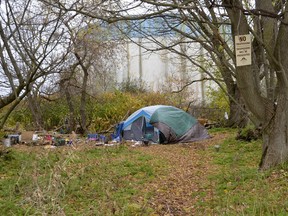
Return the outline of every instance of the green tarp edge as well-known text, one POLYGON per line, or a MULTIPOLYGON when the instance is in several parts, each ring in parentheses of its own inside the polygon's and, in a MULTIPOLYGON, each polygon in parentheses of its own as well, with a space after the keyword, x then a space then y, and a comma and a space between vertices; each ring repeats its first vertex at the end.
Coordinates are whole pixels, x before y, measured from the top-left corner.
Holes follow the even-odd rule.
POLYGON ((197 123, 197 120, 194 118, 189 114, 180 109, 173 107, 161 107, 155 111, 151 117, 150 122, 152 124, 154 123, 161 122, 167 125, 174 131, 177 136, 178 137, 183 136, 191 127, 197 123))

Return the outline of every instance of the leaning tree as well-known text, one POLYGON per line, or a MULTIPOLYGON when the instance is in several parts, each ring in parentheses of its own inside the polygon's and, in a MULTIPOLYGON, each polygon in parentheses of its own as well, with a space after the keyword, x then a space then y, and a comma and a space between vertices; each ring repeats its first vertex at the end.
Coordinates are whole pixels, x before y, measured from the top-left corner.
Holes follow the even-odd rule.
POLYGON ((0 90, 0 107, 2 115, 0 119, 0 128, 3 127, 8 117, 15 108, 23 99, 27 97, 32 112, 39 127, 41 127, 41 114, 36 103, 37 101, 33 99, 34 93, 39 90, 44 83, 51 79, 50 76, 59 72, 63 65, 69 44, 67 46, 67 39, 64 35, 63 28, 63 22, 67 13, 61 10, 49 7, 35 0, 25 1, 13 1, 0 1, 0 10, 1 14, 0 19, 0 90))

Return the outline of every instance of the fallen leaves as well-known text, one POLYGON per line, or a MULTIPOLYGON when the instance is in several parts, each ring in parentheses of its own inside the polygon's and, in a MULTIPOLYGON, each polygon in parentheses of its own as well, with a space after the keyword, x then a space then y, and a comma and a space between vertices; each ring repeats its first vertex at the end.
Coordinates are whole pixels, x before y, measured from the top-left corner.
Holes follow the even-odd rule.
POLYGON ((213 146, 226 136, 222 134, 216 134, 213 138, 195 143, 186 144, 164 145, 153 145, 148 148, 141 148, 141 151, 162 159, 168 161, 168 173, 161 176, 149 184, 144 185, 143 191, 146 192, 148 191, 152 194, 149 199, 148 204, 152 208, 160 215, 194 215, 197 210, 196 203, 207 200, 213 195, 210 189, 203 187, 209 183, 208 176, 213 170, 213 166, 210 162, 211 159, 205 155, 205 151, 211 146, 213 146))

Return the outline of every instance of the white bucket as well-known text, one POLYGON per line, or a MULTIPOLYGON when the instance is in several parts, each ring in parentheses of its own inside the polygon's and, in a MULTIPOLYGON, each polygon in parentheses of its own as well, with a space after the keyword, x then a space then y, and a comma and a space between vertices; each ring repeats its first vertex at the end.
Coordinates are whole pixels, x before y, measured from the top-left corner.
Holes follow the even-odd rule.
POLYGON ((11 142, 10 138, 5 138, 4 140, 3 138, 3 143, 5 147, 11 147, 11 142))
POLYGON ((32 141, 37 141, 38 139, 38 134, 33 134, 32 139, 32 141))

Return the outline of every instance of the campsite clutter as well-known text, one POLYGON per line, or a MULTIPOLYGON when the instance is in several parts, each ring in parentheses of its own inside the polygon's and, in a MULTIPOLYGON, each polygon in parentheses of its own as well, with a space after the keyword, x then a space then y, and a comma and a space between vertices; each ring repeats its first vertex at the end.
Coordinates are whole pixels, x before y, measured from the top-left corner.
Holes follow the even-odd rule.
MULTIPOLYGON (((6 134, 1 141, 2 141, 3 146, 8 147, 13 147, 13 145, 41 146, 47 149, 65 146, 75 147, 75 145, 80 143, 89 145, 102 146, 113 146, 120 143, 120 141, 118 138, 113 140, 113 136, 110 139, 108 135, 94 133, 90 133, 86 136, 81 136, 72 131, 72 134, 65 134, 54 131, 46 132, 48 131, 25 131, 17 132, 13 131, 13 133, 6 133, 6 134)), ((113 134, 115 136, 114 132, 113 134)))
POLYGON ((35 145, 52 146, 56 147, 58 146, 71 145, 74 143, 73 142, 77 141, 77 135, 73 132, 70 134, 60 134, 56 132, 36 131, 21 131, 23 132, 18 132, 13 134, 9 134, 5 135, 2 141, 3 145, 7 147, 10 147, 17 144, 31 145, 31 146, 35 145))
POLYGON ((73 146, 78 143, 93 144, 97 146, 104 145, 108 146, 109 144, 105 135, 91 134, 86 135, 88 136, 81 137, 73 132, 70 134, 63 134, 55 132, 35 131, 25 131, 15 134, 11 134, 5 135, 2 140, 2 144, 6 147, 11 147, 14 145, 19 145, 19 144, 31 146, 44 146, 44 148, 54 148, 64 146, 73 146))
POLYGON ((125 120, 120 122, 116 125, 113 133, 108 135, 107 134, 89 133, 86 137, 81 137, 74 132, 70 134, 64 134, 54 131, 50 132, 42 131, 30 131, 16 132, 6 135, 2 140, 3 146, 10 147, 15 144, 38 145, 42 145, 46 148, 54 148, 62 146, 73 146, 80 142, 97 146, 112 146, 120 144, 124 141, 134 147, 139 146, 147 146, 150 144, 164 144, 177 143, 192 142, 210 138, 210 137, 205 126, 191 115, 180 109, 172 106, 160 105, 150 106, 144 107, 136 111, 125 120))

